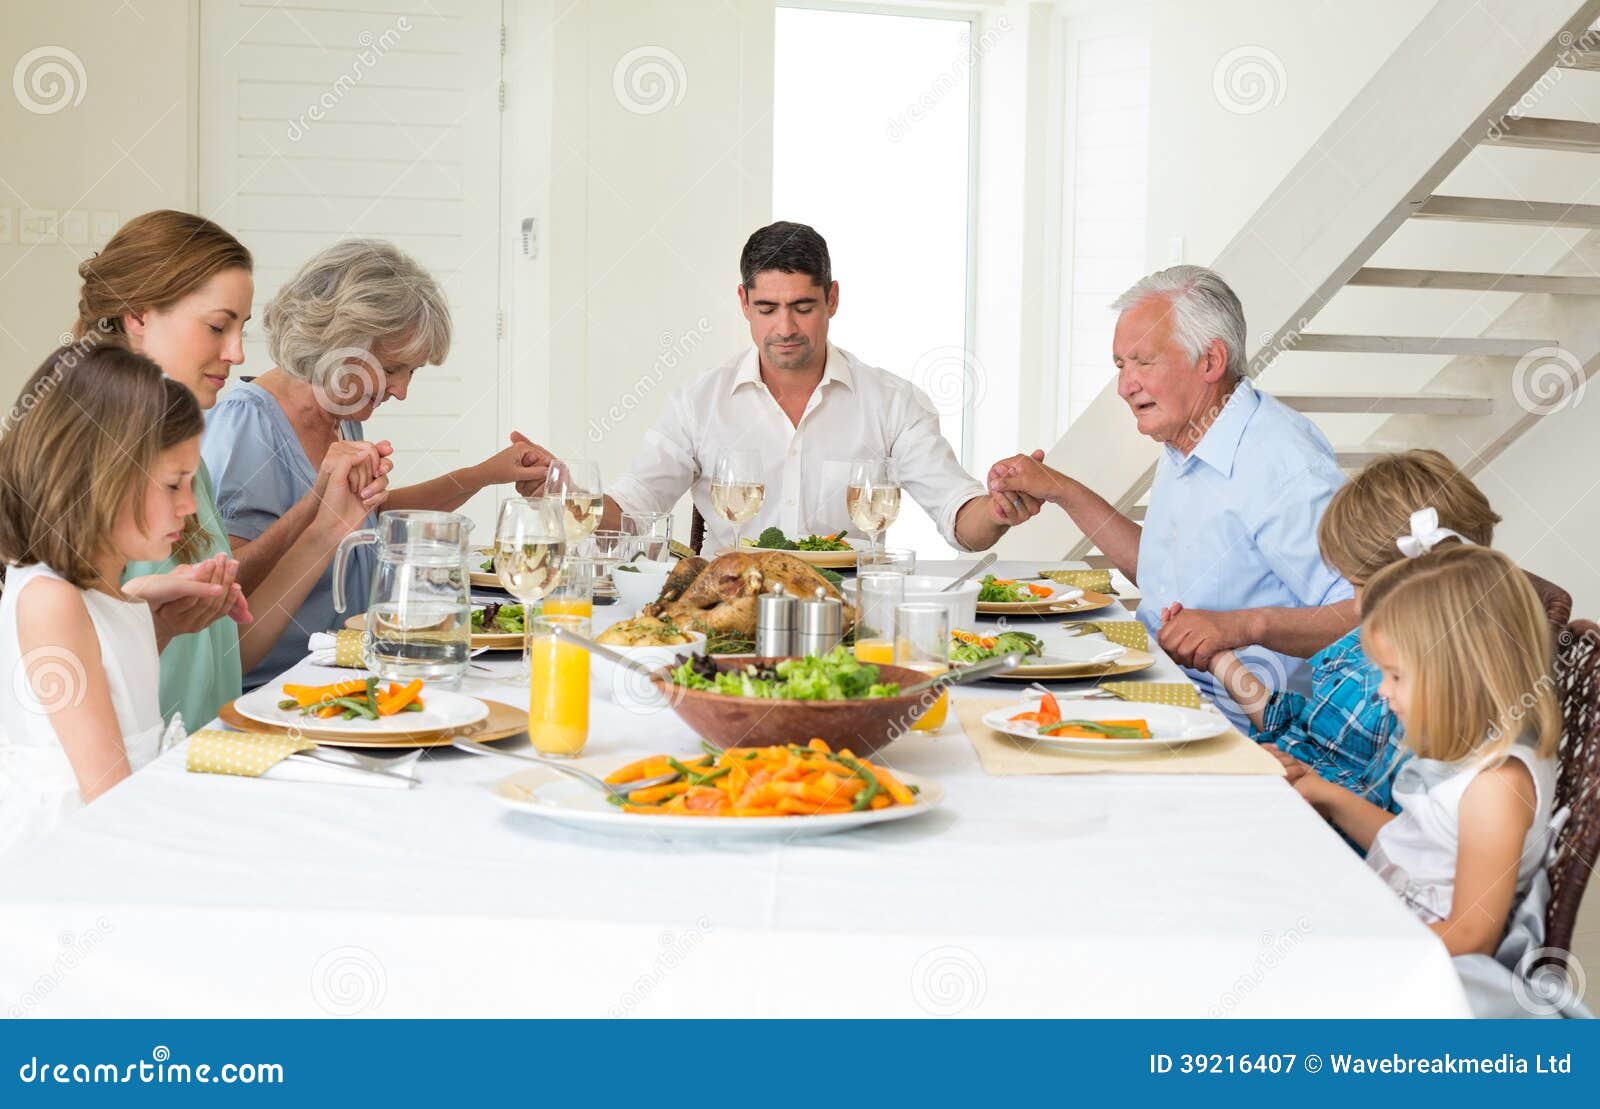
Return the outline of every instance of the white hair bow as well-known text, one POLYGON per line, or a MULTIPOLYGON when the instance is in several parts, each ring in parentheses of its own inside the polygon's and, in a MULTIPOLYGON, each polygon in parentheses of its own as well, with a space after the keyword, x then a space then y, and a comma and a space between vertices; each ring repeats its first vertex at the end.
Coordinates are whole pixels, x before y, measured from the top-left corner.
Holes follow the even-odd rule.
POLYGON ((1470 545, 1470 541, 1456 531, 1439 526, 1437 510, 1431 506, 1413 512, 1410 517, 1410 534, 1397 538, 1397 548, 1408 558, 1414 558, 1430 551, 1446 538, 1455 538, 1470 545))

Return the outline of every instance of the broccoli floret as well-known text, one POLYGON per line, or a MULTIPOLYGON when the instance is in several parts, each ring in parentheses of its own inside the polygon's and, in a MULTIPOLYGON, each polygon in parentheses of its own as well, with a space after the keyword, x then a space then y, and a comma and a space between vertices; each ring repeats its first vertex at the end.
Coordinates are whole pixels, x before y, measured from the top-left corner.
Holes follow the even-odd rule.
POLYGON ((796 550, 796 546, 778 527, 768 527, 762 531, 757 540, 756 546, 764 549, 785 550, 796 550))

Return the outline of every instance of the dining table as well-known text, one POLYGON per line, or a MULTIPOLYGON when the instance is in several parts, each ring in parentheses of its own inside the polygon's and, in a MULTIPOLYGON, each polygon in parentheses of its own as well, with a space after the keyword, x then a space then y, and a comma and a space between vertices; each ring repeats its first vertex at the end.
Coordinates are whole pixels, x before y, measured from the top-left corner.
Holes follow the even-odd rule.
MULTIPOLYGON (((521 765, 443 747, 422 752, 416 788, 388 789, 187 772, 181 743, 42 838, 0 859, 0 1009, 18 1017, 1457 1017, 1469 1014, 1447 950, 1280 775, 986 774, 953 710, 940 731, 905 733, 876 756, 886 767, 940 783, 944 801, 924 815, 819 837, 678 839, 642 831, 624 813, 604 829, 567 826, 501 805, 490 788, 521 765)), ((697 754, 699 739, 671 710, 617 704, 595 683, 587 749, 575 765, 602 772, 651 753, 697 754)), ((459 690, 525 709, 529 697, 513 654, 477 656, 459 690)), ((1080 619, 1131 619, 1120 602, 1099 613, 1012 619, 1052 643, 1080 619)), ((991 680, 954 689, 952 698, 1020 699, 1022 685, 991 680)), ((281 679, 317 685, 351 674, 303 661, 281 679)), ((1187 680, 1150 638, 1155 665, 1132 680, 1187 680)), ((993 572, 1018 577, 1081 562, 1000 562, 993 572)), ((595 630, 628 613, 613 605, 596 608, 595 630)), ((971 562, 924 562, 918 572, 941 575, 971 562)), ((1060 697, 1091 689, 1085 681, 1049 683, 1060 697)), ((502 745, 527 752, 526 734, 502 745)))

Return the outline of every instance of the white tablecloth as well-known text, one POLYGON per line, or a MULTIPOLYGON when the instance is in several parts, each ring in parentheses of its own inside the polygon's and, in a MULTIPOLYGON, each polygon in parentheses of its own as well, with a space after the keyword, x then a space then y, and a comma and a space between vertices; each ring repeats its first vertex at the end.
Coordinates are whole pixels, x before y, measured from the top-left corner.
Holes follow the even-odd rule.
MULTIPOLYGON (((186 774, 179 749, 105 795, 45 842, 0 863, 0 1007, 14 1015, 85 1016, 922 1016, 1461 1016, 1466 1006, 1444 950, 1282 780, 1262 777, 986 777, 952 714, 942 733, 904 737, 883 754, 890 765, 941 780, 949 792, 944 809, 924 817, 835 836, 764 845, 663 843, 649 836, 597 836, 501 809, 484 788, 517 766, 447 750, 426 755, 419 789, 394 791, 186 774)), ((597 702, 585 764, 598 767, 659 750, 694 750, 695 737, 670 714, 643 717, 597 702)), ((523 690, 474 671, 467 692, 523 704, 523 690)), ((301 665, 296 680, 330 681, 336 673, 301 665)), ((965 695, 994 696, 1017 688, 992 686, 965 695)), ((1166 659, 1150 678, 1178 674, 1166 659)))

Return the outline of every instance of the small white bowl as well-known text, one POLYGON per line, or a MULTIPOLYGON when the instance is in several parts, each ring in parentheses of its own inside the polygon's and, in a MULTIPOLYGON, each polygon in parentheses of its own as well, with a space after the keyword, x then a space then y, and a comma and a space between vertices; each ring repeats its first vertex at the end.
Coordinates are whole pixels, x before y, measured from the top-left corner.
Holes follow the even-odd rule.
POLYGON ((666 570, 626 570, 619 567, 613 570, 611 577, 616 589, 619 604, 630 613, 637 613, 646 605, 656 600, 665 584, 668 574, 666 570))
MULTIPOLYGON (((635 713, 646 715, 668 707, 666 698, 644 676, 610 661, 597 654, 591 654, 591 687, 603 693, 615 703, 635 713)), ((707 637, 702 632, 687 632, 692 642, 674 645, 628 646, 604 645, 624 656, 651 669, 675 664, 692 655, 705 654, 707 637)))
MULTIPOLYGON (((930 603, 943 604, 948 610, 951 629, 963 628, 972 629, 976 620, 976 605, 981 583, 975 579, 968 581, 954 591, 943 592, 944 587, 955 581, 954 576, 906 575, 904 603, 930 603)), ((841 588, 852 604, 856 603, 856 579, 848 579, 841 588)))

